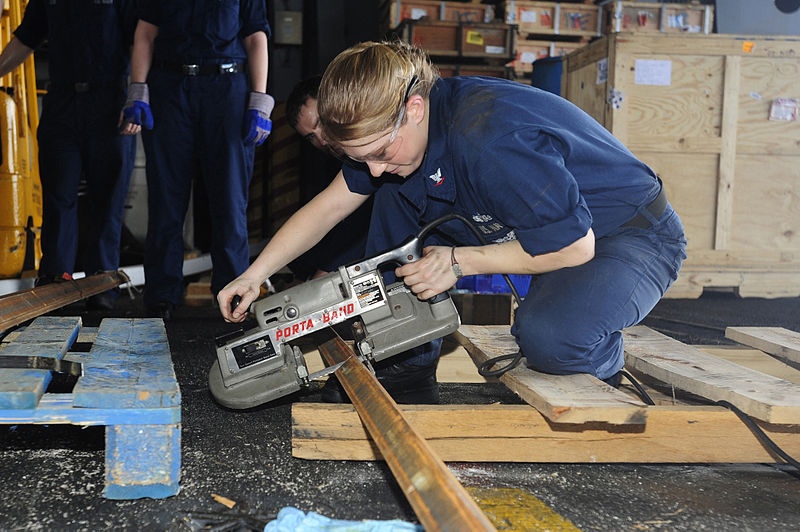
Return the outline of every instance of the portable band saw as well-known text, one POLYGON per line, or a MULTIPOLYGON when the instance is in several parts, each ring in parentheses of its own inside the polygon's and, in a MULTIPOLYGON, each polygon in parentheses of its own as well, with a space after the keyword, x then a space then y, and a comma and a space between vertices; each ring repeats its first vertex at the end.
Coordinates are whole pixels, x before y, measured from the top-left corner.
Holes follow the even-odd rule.
POLYGON ((237 409, 250 408, 282 397, 309 385, 312 380, 333 372, 336 366, 309 375, 302 350, 291 342, 317 330, 354 318, 353 328, 356 355, 369 364, 380 361, 457 330, 460 324, 459 315, 452 300, 446 292, 426 301, 421 301, 401 282, 385 285, 380 268, 388 264, 404 264, 420 259, 422 252, 422 238, 418 236, 408 239, 399 247, 342 267, 336 271, 257 301, 252 308, 259 326, 247 331, 242 330, 217 338, 217 358, 209 372, 209 387, 214 398, 224 406, 237 409))

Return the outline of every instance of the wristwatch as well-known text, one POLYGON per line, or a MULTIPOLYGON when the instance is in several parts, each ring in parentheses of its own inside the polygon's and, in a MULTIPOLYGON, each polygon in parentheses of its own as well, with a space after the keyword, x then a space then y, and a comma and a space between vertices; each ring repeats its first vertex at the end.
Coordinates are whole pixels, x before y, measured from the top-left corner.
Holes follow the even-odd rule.
POLYGON ((455 255, 455 247, 451 247, 451 264, 453 272, 457 280, 459 280, 463 277, 463 273, 459 264, 456 260, 455 255))

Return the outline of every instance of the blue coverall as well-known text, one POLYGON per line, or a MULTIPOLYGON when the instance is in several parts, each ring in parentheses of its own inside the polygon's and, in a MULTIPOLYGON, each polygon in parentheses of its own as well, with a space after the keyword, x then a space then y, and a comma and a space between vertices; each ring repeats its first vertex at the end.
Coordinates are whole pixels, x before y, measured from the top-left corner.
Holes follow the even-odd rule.
POLYGON ((162 303, 179 304, 183 290, 183 248, 182 228, 190 197, 192 178, 198 168, 208 196, 212 223, 211 254, 213 265, 211 288, 214 295, 249 266, 249 254, 246 212, 255 148, 243 142, 248 86, 246 70, 247 57, 242 39, 258 31, 270 32, 264 0, 171 0, 141 1, 140 18, 158 28, 148 80, 154 128, 142 131, 146 157, 148 196, 148 225, 145 255, 145 305, 151 307, 162 303), (224 64, 238 65, 230 72, 220 71, 217 67, 224 64))
POLYGON ((117 127, 121 108, 125 103, 130 50, 136 21, 133 0, 33 0, 28 3, 22 23, 14 32, 19 41, 33 49, 47 39, 48 44, 50 86, 44 98, 41 120, 38 128, 39 160, 43 197, 42 257, 38 276, 45 278, 74 272, 78 247, 78 192, 81 176, 85 178, 89 203, 84 270, 89 274, 118 268, 124 207, 135 155, 135 138, 119 135, 117 127))
MULTIPOLYGON (((595 120, 566 100, 535 88, 504 80, 477 77, 440 79, 431 92, 427 153, 420 167, 400 185, 384 185, 366 172, 344 167, 349 190, 363 194, 376 193, 367 252, 395 246, 423 225, 443 215, 456 212, 471 220, 488 242, 519 241, 526 253, 537 255, 558 251, 586 235, 590 227, 596 238, 594 258, 582 265, 537 275, 515 317, 512 331, 531 368, 553 374, 590 373, 603 380, 614 376, 624 365, 621 329, 642 321, 675 279, 685 255, 685 237, 680 219, 669 204, 657 220, 647 209, 661 192, 662 184, 650 168, 639 160, 595 120), (646 221, 638 227, 628 223, 639 214, 646 221)), ((444 223, 425 243, 445 245, 479 245, 478 239, 458 220, 444 223)), ((439 354, 430 349, 420 358, 430 360, 439 354)))

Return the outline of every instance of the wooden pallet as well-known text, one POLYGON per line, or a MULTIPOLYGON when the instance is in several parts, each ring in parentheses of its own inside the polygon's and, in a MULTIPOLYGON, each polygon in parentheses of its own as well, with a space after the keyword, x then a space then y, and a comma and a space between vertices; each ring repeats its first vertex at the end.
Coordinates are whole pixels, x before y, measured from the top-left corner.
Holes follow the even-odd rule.
POLYGON ((97 330, 81 330, 82 323, 80 317, 39 317, 23 330, 8 336, 0 348, 0 355, 49 357, 82 363, 84 374, 79 377, 71 393, 46 393, 53 374, 48 370, 16 369, 0 369, 0 424, 70 424, 82 426, 105 425, 106 431, 104 497, 111 499, 162 498, 178 494, 180 472, 181 395, 173 369, 165 328, 161 319, 104 319, 97 330), (93 343, 89 352, 74 353, 68 352, 81 334, 81 341, 93 343))
MULTIPOLYGON (((792 456, 800 455, 800 372, 756 349, 688 346, 641 326, 626 330, 626 369, 644 382, 657 406, 645 406, 627 385, 615 390, 591 376, 550 376, 519 367, 499 379, 530 405, 415 405, 404 408, 409 419, 445 461, 576 462, 668 462, 687 463, 722 462, 752 463, 777 461, 733 412, 713 403, 723 398, 749 414, 771 439, 792 456)), ((325 405, 304 403, 293 405, 293 456, 310 459, 380 460, 380 456, 349 405, 325 405)), ((467 353, 476 362, 517 349, 507 326, 462 326, 454 336, 464 347, 444 350, 438 379, 445 383, 447 374, 455 374, 452 363, 444 362, 454 356, 466 362, 467 353)), ((458 381, 478 382, 484 379, 463 366, 458 381)), ((789 349, 799 349, 800 341, 795 338, 789 349)))

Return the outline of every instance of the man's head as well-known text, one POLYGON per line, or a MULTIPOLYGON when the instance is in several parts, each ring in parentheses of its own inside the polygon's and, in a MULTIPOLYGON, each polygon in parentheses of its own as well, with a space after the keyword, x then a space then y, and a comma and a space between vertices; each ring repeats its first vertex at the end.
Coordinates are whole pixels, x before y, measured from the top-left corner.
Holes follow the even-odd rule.
POLYGON ((356 45, 338 55, 327 68, 319 88, 318 110, 326 141, 342 158, 367 167, 374 177, 388 172, 406 177, 412 174, 421 164, 427 146, 428 118, 428 100, 434 84, 440 76, 424 51, 408 43, 397 42, 367 42, 356 45))
POLYGON ((302 136, 318 149, 326 149, 327 143, 322 133, 322 129, 317 110, 317 96, 322 76, 314 76, 298 83, 293 89, 288 98, 286 106, 287 119, 290 125, 302 136))

